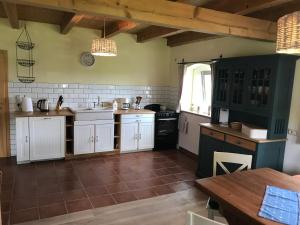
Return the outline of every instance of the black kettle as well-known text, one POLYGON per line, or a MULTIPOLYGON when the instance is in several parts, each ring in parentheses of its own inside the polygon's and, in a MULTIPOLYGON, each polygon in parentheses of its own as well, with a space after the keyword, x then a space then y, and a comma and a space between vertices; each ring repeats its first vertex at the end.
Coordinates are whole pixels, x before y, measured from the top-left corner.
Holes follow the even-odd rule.
POLYGON ((49 110, 49 103, 47 99, 41 99, 39 100, 38 100, 37 104, 37 108, 42 112, 48 112, 49 110))

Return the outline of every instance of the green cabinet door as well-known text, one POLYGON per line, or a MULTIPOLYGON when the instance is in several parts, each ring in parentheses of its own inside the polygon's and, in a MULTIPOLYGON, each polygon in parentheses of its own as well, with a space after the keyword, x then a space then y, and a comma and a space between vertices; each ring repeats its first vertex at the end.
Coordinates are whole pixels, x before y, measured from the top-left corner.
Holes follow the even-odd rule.
POLYGON ((210 137, 202 134, 200 136, 199 150, 198 159, 198 168, 196 174, 198 177, 202 178, 209 177, 213 175, 213 155, 214 151, 222 151, 224 142, 210 137))

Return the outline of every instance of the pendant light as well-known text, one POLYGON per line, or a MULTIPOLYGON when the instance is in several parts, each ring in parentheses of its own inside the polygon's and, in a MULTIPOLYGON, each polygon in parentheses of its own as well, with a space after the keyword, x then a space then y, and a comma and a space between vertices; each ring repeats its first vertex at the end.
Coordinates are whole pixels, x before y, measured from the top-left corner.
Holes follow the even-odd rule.
POLYGON ((277 44, 276 51, 277 53, 296 54, 300 54, 300 11, 299 11, 292 13, 279 18, 278 22, 277 39, 277 44))
POLYGON ((105 36, 105 17, 104 19, 104 25, 103 34, 103 38, 97 38, 92 41, 91 54, 95 56, 117 56, 117 48, 116 43, 115 41, 111 39, 107 39, 105 36))

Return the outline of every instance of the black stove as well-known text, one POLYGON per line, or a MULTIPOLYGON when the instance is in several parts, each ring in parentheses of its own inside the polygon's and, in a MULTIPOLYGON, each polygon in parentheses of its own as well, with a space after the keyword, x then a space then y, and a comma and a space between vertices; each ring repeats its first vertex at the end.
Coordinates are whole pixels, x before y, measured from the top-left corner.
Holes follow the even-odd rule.
POLYGON ((177 111, 167 109, 166 111, 161 111, 160 108, 160 104, 151 104, 144 107, 146 109, 152 110, 156 112, 155 115, 155 141, 154 150, 173 149, 175 149, 177 144, 178 136, 178 120, 179 114, 175 112, 177 111))

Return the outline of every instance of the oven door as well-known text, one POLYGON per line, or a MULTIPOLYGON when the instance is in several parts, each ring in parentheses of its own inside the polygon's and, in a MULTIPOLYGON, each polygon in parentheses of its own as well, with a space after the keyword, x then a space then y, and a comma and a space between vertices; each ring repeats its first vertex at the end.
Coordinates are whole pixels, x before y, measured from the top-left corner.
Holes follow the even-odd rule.
POLYGON ((156 136, 169 136, 169 135, 177 133, 178 127, 177 129, 178 121, 177 123, 178 119, 176 118, 158 118, 156 121, 156 136))

